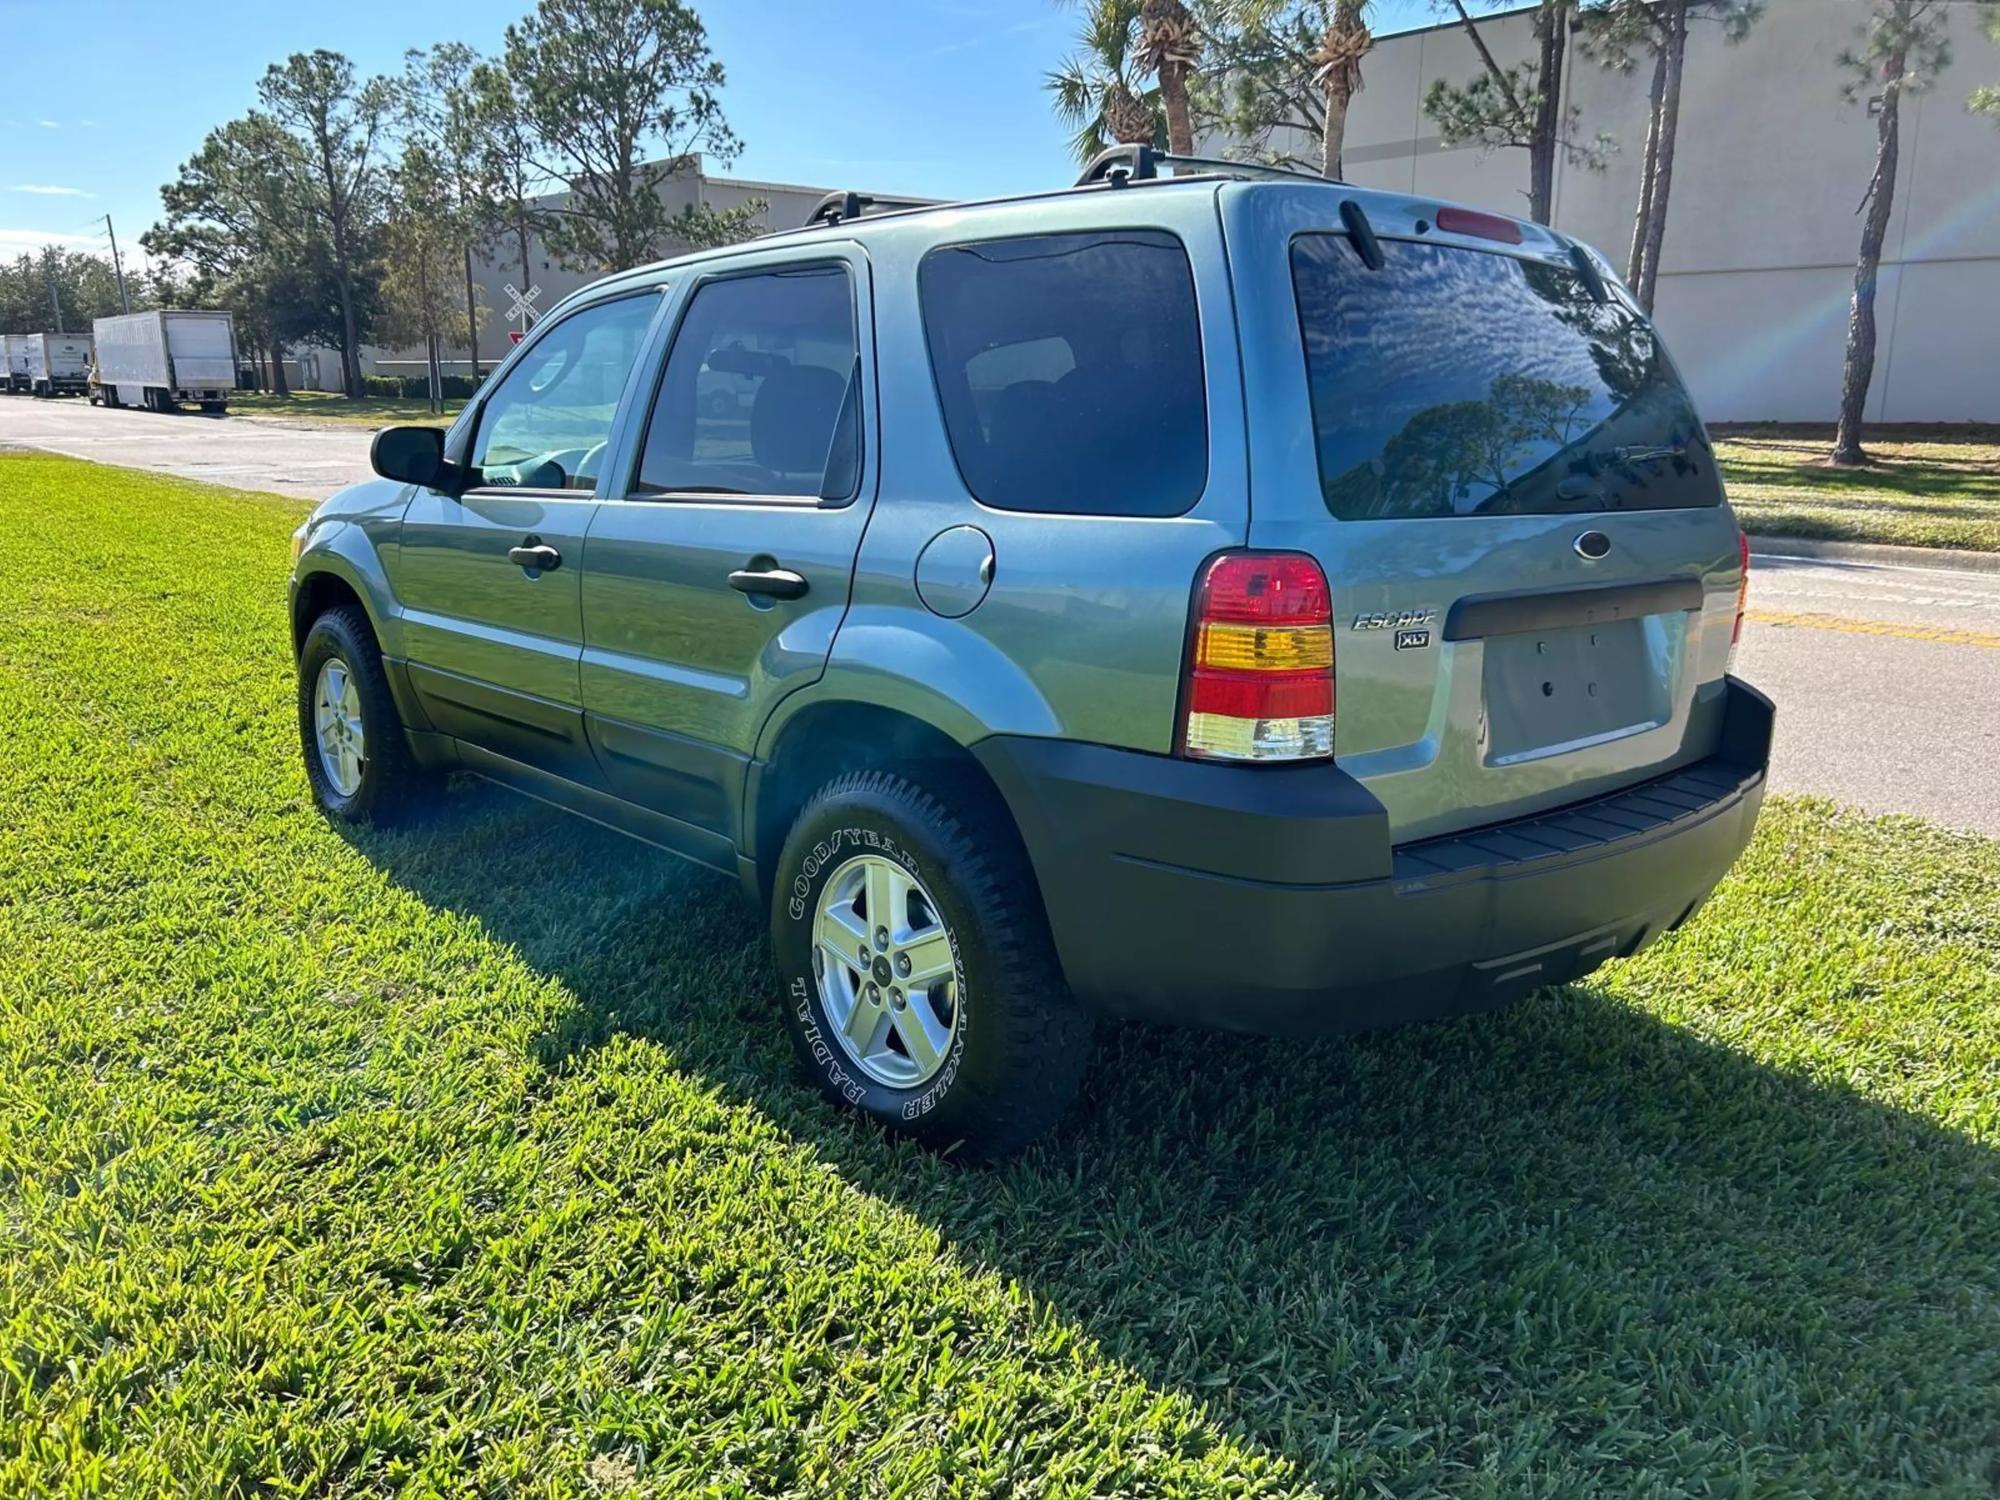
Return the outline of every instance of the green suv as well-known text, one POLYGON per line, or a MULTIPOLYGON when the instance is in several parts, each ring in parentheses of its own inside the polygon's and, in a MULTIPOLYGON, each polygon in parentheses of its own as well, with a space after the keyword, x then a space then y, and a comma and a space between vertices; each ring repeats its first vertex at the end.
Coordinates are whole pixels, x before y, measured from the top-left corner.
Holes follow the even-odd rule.
POLYGON ((1660 340, 1598 255, 1546 228, 1409 197, 1135 150, 1110 154, 1074 189, 1002 201, 886 211, 836 195, 802 229, 605 278, 547 315, 450 427, 379 433, 373 480, 331 497, 299 531, 291 600, 305 765, 318 802, 337 819, 383 818, 422 805, 440 772, 467 769, 728 874, 768 911, 784 1016, 805 1066, 830 1097, 969 1157, 1005 1154, 1047 1129, 1078 1086, 1098 1013, 1255 1031, 1345 1030, 1485 1008, 1631 953, 1687 920, 1747 843, 1762 799, 1773 711, 1729 673, 1748 559, 1702 425, 1660 340))

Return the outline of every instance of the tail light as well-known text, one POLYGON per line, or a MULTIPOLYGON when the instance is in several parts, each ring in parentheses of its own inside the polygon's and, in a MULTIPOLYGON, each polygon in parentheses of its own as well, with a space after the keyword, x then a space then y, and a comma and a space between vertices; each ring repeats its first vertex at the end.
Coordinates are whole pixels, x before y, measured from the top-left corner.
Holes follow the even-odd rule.
POLYGON ((1235 552, 1214 558, 1196 585, 1185 689, 1181 749, 1189 757, 1250 762, 1279 762, 1328 757, 1333 753, 1334 709, 1333 641, 1330 590, 1318 562, 1303 554, 1235 552))
POLYGON ((1740 640, 1747 606, 1747 594, 1750 557, 1750 547, 1746 533, 1739 528, 1739 549, 1740 577, 1737 606, 1732 634, 1730 657, 1732 664, 1735 651, 1740 640))

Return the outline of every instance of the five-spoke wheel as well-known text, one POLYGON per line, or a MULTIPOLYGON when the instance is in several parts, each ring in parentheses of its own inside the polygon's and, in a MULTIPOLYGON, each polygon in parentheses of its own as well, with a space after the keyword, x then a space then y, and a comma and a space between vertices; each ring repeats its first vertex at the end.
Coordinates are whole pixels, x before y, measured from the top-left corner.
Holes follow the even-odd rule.
POLYGON ((366 733, 359 693, 351 668, 338 656, 328 656, 318 669, 313 702, 315 744, 322 768, 336 793, 350 798, 360 790, 366 757, 366 733))
POLYGON ((855 855, 840 866, 821 889, 815 922, 815 972, 820 999, 847 1055, 869 1076, 892 1087, 913 1088, 935 1077, 949 1051, 959 1014, 952 938, 924 884, 884 854, 855 855))

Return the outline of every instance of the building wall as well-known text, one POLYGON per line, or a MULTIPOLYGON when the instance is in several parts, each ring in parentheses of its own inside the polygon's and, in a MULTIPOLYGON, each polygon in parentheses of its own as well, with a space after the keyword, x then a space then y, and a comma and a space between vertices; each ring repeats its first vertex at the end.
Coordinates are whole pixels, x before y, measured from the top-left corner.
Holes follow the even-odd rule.
MULTIPOLYGON (((697 173, 669 180, 661 190, 670 217, 699 202, 724 212, 759 200, 766 206, 759 220, 774 230, 798 226, 830 189, 707 176, 697 173)), ((509 330, 521 327, 519 319, 509 320, 506 315, 515 298, 507 287, 523 288, 518 238, 506 233, 473 263, 483 309, 477 339, 481 371, 492 369, 509 351, 509 330)), ((530 232, 527 289, 538 289, 532 302, 535 317, 547 312, 571 293, 601 278, 604 273, 593 269, 573 270, 554 257, 539 237, 530 232)), ((426 368, 422 348, 380 349, 370 346, 362 352, 365 373, 422 376, 426 368)), ((339 388, 339 357, 335 351, 320 360, 321 389, 339 388)), ((446 373, 466 373, 470 367, 469 352, 463 348, 447 349, 446 373)))
MULTIPOLYGON (((1714 22, 1697 23, 1689 43, 1669 219, 1657 295, 1657 320, 1711 420, 1833 420, 1861 223, 1855 212, 1873 167, 1876 128, 1864 105, 1842 102, 1834 59, 1867 15, 1867 0, 1770 0, 1764 18, 1741 44, 1727 45, 1714 22)), ((2000 421, 2000 131, 1963 107, 1971 88, 2000 81, 2000 49, 1982 35, 1967 8, 1953 19, 1954 62, 1930 92, 1904 99, 1901 163, 1878 297, 1879 349, 1868 415, 1877 421, 2000 421)), ((1525 214, 1527 153, 1443 148, 1420 104, 1433 79, 1471 80, 1479 60, 1460 26, 1383 37, 1365 61, 1366 86, 1350 114, 1346 168, 1354 182, 1525 214)), ((1620 75, 1571 50, 1565 97, 1580 110, 1579 136, 1611 135, 1620 147, 1603 171, 1558 165, 1555 226, 1595 244, 1622 268, 1629 250, 1646 126, 1650 63, 1620 75)), ((1517 11, 1480 22, 1484 37, 1503 66, 1534 55, 1531 14, 1517 11)))

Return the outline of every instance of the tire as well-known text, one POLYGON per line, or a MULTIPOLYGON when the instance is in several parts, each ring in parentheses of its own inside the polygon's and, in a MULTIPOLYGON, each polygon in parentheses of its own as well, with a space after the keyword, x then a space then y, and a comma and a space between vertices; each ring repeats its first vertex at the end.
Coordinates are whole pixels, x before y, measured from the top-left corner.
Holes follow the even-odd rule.
POLYGON ((417 806, 434 779, 411 755, 370 624, 358 606, 344 605, 324 612, 312 623, 299 657, 297 698, 302 752, 314 800, 327 815, 342 822, 390 824, 403 818, 417 806), (337 716, 360 724, 357 752, 351 761, 331 750, 322 755, 318 723, 323 670, 331 663, 342 671, 346 683, 338 685, 329 674, 326 684, 349 711, 337 716), (351 685, 351 696, 338 689, 351 685))
POLYGON ((829 1099, 964 1160, 988 1161, 1015 1153, 1052 1127, 1074 1096, 1088 1064, 1092 1019, 1073 1002, 1063 981, 1029 865, 1011 826, 972 792, 940 795, 894 773, 867 770, 839 777, 808 799, 785 842, 773 880, 772 937, 787 1026, 803 1065, 829 1099), (881 924, 866 907, 867 879, 879 867, 907 900, 897 927, 920 936, 881 949, 881 924), (898 964, 911 956, 948 971, 922 1008, 914 988, 892 1011, 898 964), (856 954, 844 977, 823 978, 822 919, 829 909, 856 954), (870 979, 886 1001, 845 1029, 838 1023, 841 996, 862 994, 870 979), (941 1045, 904 1043, 912 1021, 934 1039, 940 1024, 948 1030, 941 1045), (864 1029, 885 1049, 869 1060, 848 1037, 864 1029), (867 972, 860 970, 860 945, 874 940, 867 972))

